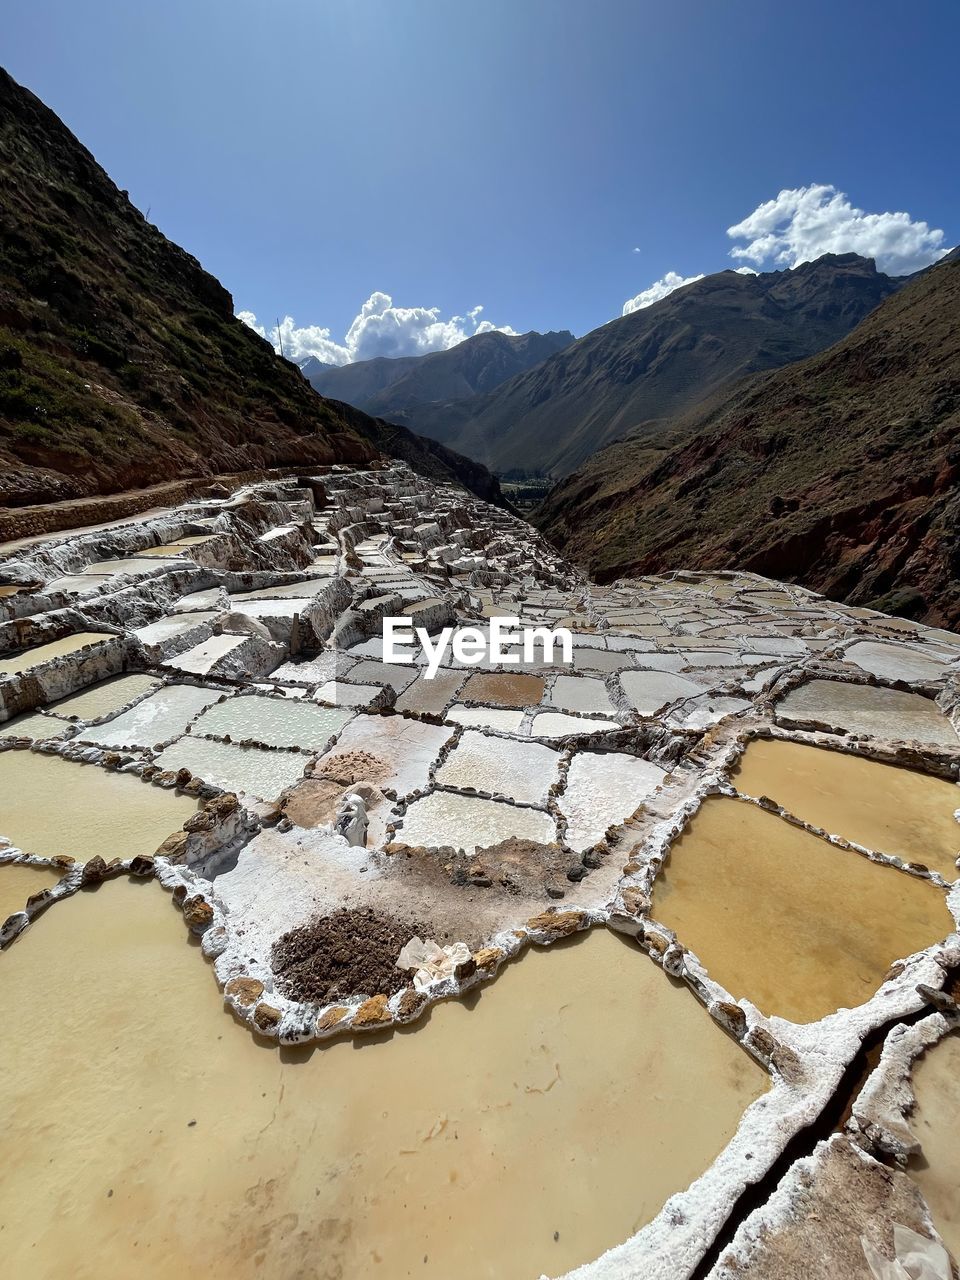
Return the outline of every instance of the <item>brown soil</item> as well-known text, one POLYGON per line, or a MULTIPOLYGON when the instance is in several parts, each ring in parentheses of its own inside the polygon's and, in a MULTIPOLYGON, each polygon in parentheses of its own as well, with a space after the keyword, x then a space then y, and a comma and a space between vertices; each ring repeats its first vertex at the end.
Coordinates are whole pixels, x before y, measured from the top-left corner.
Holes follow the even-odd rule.
POLYGON ((360 781, 376 782, 392 774, 392 769, 388 762, 376 755, 362 750, 356 750, 334 754, 322 760, 316 768, 316 775, 344 785, 353 784, 360 781))
POLYGON ((544 680, 538 676, 526 674, 502 674, 479 672, 470 676, 459 697, 463 700, 519 709, 538 705, 542 698, 545 686, 544 680))
POLYGON ((273 946, 272 963, 280 990, 289 998, 320 1003, 356 995, 393 994, 410 984, 410 974, 396 967, 396 960, 405 943, 416 934, 424 938, 436 936, 430 925, 384 915, 368 909, 340 909, 329 916, 320 917, 283 935, 273 946))

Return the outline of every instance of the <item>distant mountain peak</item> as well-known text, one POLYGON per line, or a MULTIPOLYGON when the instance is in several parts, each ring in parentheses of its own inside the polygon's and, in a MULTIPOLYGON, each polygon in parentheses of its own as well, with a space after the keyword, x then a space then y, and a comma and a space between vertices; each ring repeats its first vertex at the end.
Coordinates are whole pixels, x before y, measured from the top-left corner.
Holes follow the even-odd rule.
POLYGON ((903 283, 877 272, 874 261, 852 254, 828 254, 792 269, 752 274, 726 270, 689 283, 649 306, 617 318, 561 348, 546 360, 470 400, 449 400, 433 406, 420 406, 408 424, 499 471, 567 475, 599 448, 638 429, 655 433, 657 423, 686 411, 727 385, 757 371, 775 368, 818 352, 843 336, 903 283))
POLYGON ((316 363, 303 371, 317 390, 383 418, 400 422, 416 430, 420 406, 459 400, 490 392, 509 378, 530 369, 575 340, 570 332, 507 334, 495 329, 471 336, 451 348, 413 356, 379 357, 337 367, 316 363))

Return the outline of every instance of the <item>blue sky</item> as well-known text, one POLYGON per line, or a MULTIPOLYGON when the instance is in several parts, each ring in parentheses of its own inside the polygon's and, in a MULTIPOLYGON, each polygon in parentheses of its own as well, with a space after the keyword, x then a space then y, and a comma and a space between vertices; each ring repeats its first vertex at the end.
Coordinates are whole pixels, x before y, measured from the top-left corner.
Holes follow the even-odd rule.
POLYGON ((578 335, 620 314, 625 302, 671 272, 683 278, 740 264, 771 268, 823 247, 880 247, 894 263, 928 259, 960 240, 960 119, 955 94, 960 8, 954 1, 806 0, 801 4, 720 0, 274 0, 33 0, 6 8, 1 62, 63 117, 115 180, 167 235, 194 253, 262 324, 290 315, 288 339, 337 359, 447 344, 483 319, 517 330, 570 328, 578 335), (868 216, 904 211, 906 222, 857 217, 839 197, 817 192, 786 200, 766 260, 728 257, 764 233, 756 225, 735 243, 725 232, 780 192, 829 183, 868 216))

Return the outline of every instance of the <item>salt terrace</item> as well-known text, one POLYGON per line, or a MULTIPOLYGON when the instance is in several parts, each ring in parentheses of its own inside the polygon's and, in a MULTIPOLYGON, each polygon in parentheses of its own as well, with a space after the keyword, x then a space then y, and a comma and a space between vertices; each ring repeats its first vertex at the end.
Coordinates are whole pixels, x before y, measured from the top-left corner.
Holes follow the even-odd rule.
POLYGON ((5 1028, 0 1054, 8 1152, 0 1174, 0 1223, 8 1275, 79 1276, 166 1276, 186 1266, 223 1276, 625 1277, 806 1277, 810 1258, 831 1257, 832 1275, 870 1278, 865 1249, 890 1257, 894 1222, 960 1254, 958 1115, 960 637, 743 573, 679 573, 593 585, 512 515, 395 466, 270 480, 104 528, 22 544, 0 559, 0 988, 5 1028), (430 681, 421 666, 383 663, 382 619, 403 614, 430 632, 505 616, 574 632, 573 665, 469 666, 449 660, 430 681))

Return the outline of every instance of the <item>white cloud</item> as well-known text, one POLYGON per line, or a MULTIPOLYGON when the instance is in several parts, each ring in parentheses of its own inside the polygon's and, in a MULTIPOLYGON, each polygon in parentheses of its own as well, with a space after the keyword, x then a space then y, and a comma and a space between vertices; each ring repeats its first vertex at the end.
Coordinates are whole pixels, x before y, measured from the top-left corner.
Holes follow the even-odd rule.
POLYGON ((381 356, 392 357, 425 354, 432 351, 448 349, 477 334, 495 331, 513 334, 517 331, 507 325, 499 326, 481 318, 482 306, 474 306, 465 315, 441 319, 439 308, 412 308, 394 307, 392 297, 378 290, 368 298, 350 325, 342 343, 333 340, 329 329, 317 326, 297 326, 293 318, 287 315, 280 324, 269 329, 259 323, 251 311, 239 311, 237 316, 279 350, 281 339, 284 356, 297 361, 312 355, 324 363, 340 365, 381 356))
POLYGON ((621 315, 626 315, 649 306, 661 300, 678 288, 702 279, 703 273, 682 278, 677 272, 669 271, 660 279, 632 298, 624 302, 621 315))
POLYGON ((853 206, 846 195, 832 185, 814 184, 804 187, 782 190, 776 198, 760 205, 746 218, 726 231, 731 239, 749 241, 730 250, 731 257, 776 267, 794 267, 828 253, 856 253, 876 260, 878 270, 895 275, 909 274, 931 264, 946 253, 943 230, 932 228, 924 221, 915 221, 905 212, 867 213, 853 206))

